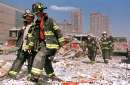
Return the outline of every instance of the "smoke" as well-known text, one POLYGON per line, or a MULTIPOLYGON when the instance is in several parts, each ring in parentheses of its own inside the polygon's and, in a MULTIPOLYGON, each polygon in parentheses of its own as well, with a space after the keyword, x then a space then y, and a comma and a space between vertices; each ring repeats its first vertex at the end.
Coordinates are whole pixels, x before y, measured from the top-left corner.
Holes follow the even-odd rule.
POLYGON ((51 5, 50 8, 51 10, 62 11, 68 11, 77 10, 79 8, 67 6, 63 6, 51 5))

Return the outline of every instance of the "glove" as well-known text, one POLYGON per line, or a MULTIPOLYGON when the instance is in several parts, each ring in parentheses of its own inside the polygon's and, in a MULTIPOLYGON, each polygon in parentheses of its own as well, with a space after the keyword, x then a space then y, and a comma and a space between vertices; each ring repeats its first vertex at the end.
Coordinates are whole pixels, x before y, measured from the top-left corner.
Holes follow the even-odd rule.
POLYGON ((23 51, 27 51, 29 48, 29 46, 27 45, 23 45, 22 48, 23 51))

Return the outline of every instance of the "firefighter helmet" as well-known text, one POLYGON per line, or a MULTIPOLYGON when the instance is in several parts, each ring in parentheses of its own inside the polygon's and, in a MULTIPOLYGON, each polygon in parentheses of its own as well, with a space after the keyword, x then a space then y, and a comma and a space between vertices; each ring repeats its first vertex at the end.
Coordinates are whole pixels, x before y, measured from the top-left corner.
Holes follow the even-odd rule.
POLYGON ((105 31, 101 33, 103 34, 103 35, 108 33, 105 31))
POLYGON ((31 13, 30 9, 26 9, 24 14, 23 15, 24 20, 27 16, 34 18, 33 17, 35 16, 31 13))
POLYGON ((39 3, 34 3, 32 6, 32 12, 34 13, 41 12, 45 9, 47 8, 43 5, 44 4, 37 2, 39 3))

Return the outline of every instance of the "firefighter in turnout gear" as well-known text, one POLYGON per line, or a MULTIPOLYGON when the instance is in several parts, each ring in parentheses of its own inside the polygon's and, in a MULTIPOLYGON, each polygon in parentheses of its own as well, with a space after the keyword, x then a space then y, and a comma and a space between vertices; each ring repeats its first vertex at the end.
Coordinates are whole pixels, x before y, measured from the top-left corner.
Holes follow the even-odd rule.
POLYGON ((92 64, 96 63, 95 62, 96 55, 98 46, 97 47, 96 37, 95 37, 91 34, 90 33, 87 37, 86 41, 85 39, 86 46, 88 50, 88 57, 91 61, 92 64))
POLYGON ((110 43, 111 43, 108 36, 106 32, 104 32, 103 31, 102 36, 100 40, 100 46, 102 51, 102 55, 104 60, 104 63, 108 63, 108 61, 110 58, 110 43))
POLYGON ((25 14, 23 16, 24 21, 24 25, 22 29, 19 31, 18 36, 16 43, 16 47, 18 47, 17 56, 17 57, 8 73, 9 77, 16 78, 16 76, 19 72, 21 69, 21 68, 26 60, 28 61, 28 73, 32 72, 31 71, 31 69, 34 57, 36 53, 32 48, 33 44, 32 43, 28 43, 32 40, 32 36, 30 36, 29 31, 29 29, 34 28, 34 26, 33 22, 34 16, 28 8, 25 12, 25 14))
POLYGON ((39 3, 36 3, 32 5, 32 10, 35 14, 37 19, 35 22, 36 24, 34 31, 35 30, 34 34, 32 35, 36 38, 32 41, 34 42, 34 47, 38 47, 34 49, 38 49, 38 52, 35 57, 33 65, 31 72, 31 73, 28 78, 28 79, 36 82, 36 80, 37 82, 42 75, 43 77, 43 67, 47 75, 50 79, 55 79, 57 78, 54 73, 54 70, 52 66, 52 59, 51 61, 50 57, 54 56, 57 51, 59 48, 60 47, 64 45, 64 38, 63 38, 59 28, 53 20, 54 19, 52 19, 45 13, 43 11, 45 8, 43 4, 39 3), (38 46, 35 46, 36 45, 38 46))

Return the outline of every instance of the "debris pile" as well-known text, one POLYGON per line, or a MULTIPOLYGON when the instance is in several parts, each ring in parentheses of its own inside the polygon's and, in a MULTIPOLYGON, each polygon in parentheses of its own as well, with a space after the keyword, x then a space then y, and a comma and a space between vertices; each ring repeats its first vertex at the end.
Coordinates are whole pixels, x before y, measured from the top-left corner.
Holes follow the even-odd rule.
POLYGON ((85 57, 75 58, 71 59, 73 58, 68 58, 68 59, 64 57, 60 58, 59 57, 59 62, 54 63, 54 65, 55 71, 58 77, 66 81, 69 81, 81 83, 86 83, 87 85, 87 83, 91 85, 129 85, 130 83, 130 64, 122 63, 121 62, 122 58, 126 58, 124 57, 115 57, 111 60, 110 60, 109 64, 104 64, 102 58, 100 57, 97 58, 97 62, 95 64, 91 64, 91 63, 88 59, 86 55, 85 57))
MULTIPOLYGON (((103 61, 102 57, 97 57, 96 60, 95 64, 92 64, 88 58, 87 59, 87 55, 83 57, 83 55, 81 58, 79 53, 79 57, 75 57, 75 54, 77 54, 77 52, 83 52, 80 49, 76 51, 71 49, 68 50, 62 49, 62 52, 61 50, 59 54, 58 52, 54 59, 53 65, 55 72, 56 75, 63 80, 63 82, 53 81, 47 80, 48 85, 70 85, 66 83, 69 83, 73 85, 129 85, 130 83, 130 64, 122 63, 121 60, 124 59, 126 58, 124 57, 113 57, 112 60, 110 60, 109 64, 105 64, 103 61), (66 54, 64 55, 61 54, 65 53, 66 51, 66 54), (70 52, 67 52, 68 51, 70 52)), ((23 71, 27 72, 26 71, 26 66, 23 66, 22 71, 20 74, 20 75, 23 74, 25 75, 16 80, 5 78, 5 80, 2 76, 2 72, 8 72, 3 70, 6 70, 2 68, 7 68, 6 71, 12 64, 12 62, 8 60, 0 60, 0 77, 1 75, 0 81, 1 79, 0 84, 3 85, 35 85, 33 82, 27 81, 27 77, 25 73, 23 71)), ((3 55, 3 57, 6 57, 8 55, 3 55)), ((14 56, 16 56, 15 54, 14 56)), ((82 53, 81 54, 82 56, 82 53)))

